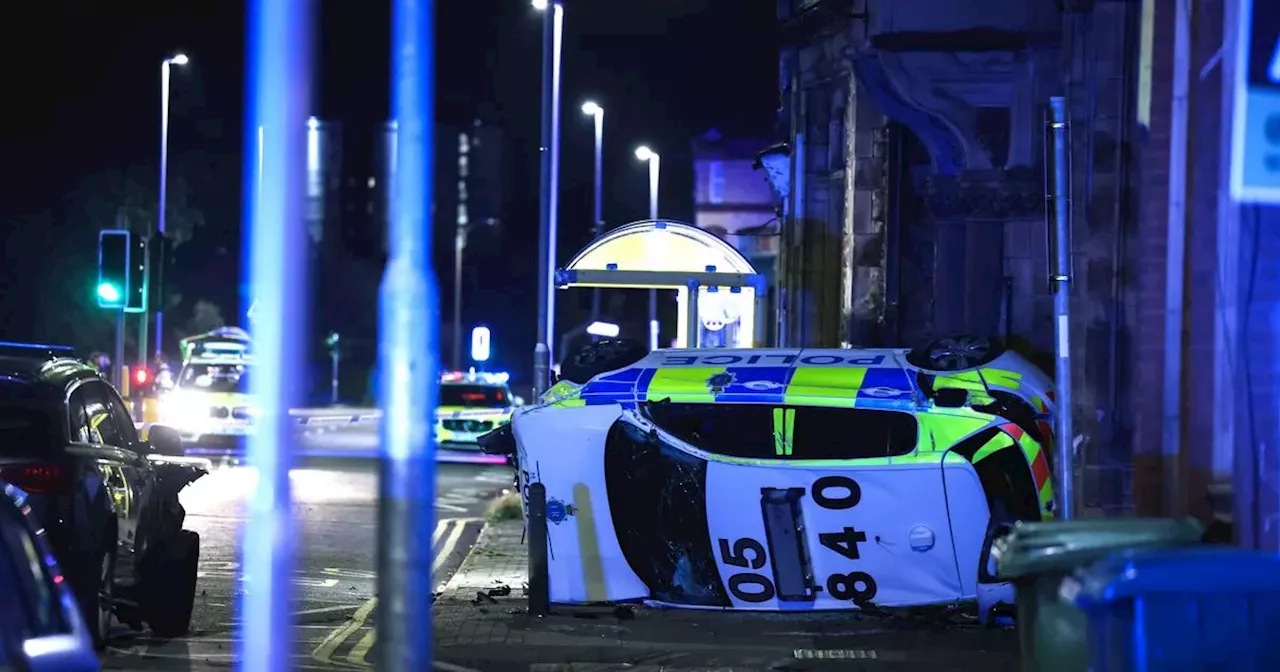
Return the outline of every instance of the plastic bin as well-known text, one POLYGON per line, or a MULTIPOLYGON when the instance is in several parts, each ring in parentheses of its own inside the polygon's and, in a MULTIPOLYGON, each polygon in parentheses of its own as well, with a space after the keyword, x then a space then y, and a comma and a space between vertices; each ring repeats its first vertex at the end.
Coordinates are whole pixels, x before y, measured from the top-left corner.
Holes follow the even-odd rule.
POLYGON ((991 552, 997 579, 1014 582, 1022 668, 1026 672, 1079 672, 1088 668, 1087 621, 1083 613, 1072 604, 1059 600, 1059 589, 1063 581, 1076 570, 1124 549, 1181 546, 1200 543, 1203 528, 1193 519, 1124 518, 1017 524, 1010 533, 994 542, 991 552))
POLYGON ((1087 619, 1091 672, 1138 672, 1212 670, 1216 672, 1280 670, 1280 555, 1219 547, 1147 550, 1120 554, 1080 570, 1061 585, 1061 598, 1075 603, 1087 619))

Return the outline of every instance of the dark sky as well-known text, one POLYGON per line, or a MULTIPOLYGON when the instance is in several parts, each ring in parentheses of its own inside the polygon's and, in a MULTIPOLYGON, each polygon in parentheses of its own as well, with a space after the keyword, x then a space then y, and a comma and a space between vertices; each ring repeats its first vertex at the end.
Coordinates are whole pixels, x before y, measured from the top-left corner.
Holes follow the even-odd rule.
MULTIPOLYGON (((0 131, 4 186, 0 194, 6 258, 28 257, 27 268, 57 266, 55 236, 16 235, 35 212, 51 212, 47 226, 81 232, 55 208, 86 175, 144 165, 154 174, 159 142, 159 63, 176 50, 190 55, 190 64, 174 70, 170 155, 196 151, 219 158, 220 179, 192 177, 195 204, 204 212, 210 246, 232 246, 237 231, 243 87, 244 4, 227 0, 142 1, 50 0, 24 4, 20 15, 0 19, 5 121, 0 131)), ((727 134, 768 135, 778 101, 774 3, 763 0, 566 0, 562 152, 562 259, 586 240, 591 194, 592 125, 578 110, 588 97, 605 106, 606 219, 617 223, 644 217, 647 209, 647 172, 632 154, 636 144, 647 143, 663 155, 662 211, 675 219, 692 219, 689 140, 712 126, 727 134)), ((437 3, 437 93, 494 105, 508 136, 505 238, 536 240, 540 14, 522 0, 444 0, 437 3)), ((320 3, 316 115, 370 130, 388 115, 389 2, 327 0, 320 3)), ((235 285, 234 269, 211 264, 200 283, 235 285)), ((30 273, 9 270, 4 303, 15 302, 14 285, 31 282, 30 273)), ((59 310, 53 306, 3 307, 11 318, 59 310)), ((36 303, 56 301, 29 287, 36 303)))

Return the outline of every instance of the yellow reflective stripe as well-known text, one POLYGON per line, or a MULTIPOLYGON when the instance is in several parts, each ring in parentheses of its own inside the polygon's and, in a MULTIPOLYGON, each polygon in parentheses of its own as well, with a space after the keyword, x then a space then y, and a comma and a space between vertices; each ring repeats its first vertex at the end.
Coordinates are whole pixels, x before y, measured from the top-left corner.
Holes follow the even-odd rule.
POLYGON ((792 408, 773 408, 773 428, 775 451, 776 456, 791 456, 793 452, 793 436, 796 410, 792 408))
POLYGON ((800 396, 805 398, 805 405, 847 406, 857 399, 858 392, 865 378, 867 369, 863 367, 837 368, 818 367, 802 367, 794 370, 784 395, 784 402, 790 404, 798 404, 800 396), (825 400, 832 403, 820 404, 812 404, 812 398, 825 400))
POLYGON ((707 382, 715 374, 724 372, 724 367, 683 367, 656 369, 645 396, 645 401, 655 401, 670 398, 674 401, 690 403, 711 403, 715 401, 707 382))
POLYGON ((579 398, 569 398, 551 402, 552 407, 564 408, 581 407, 586 405, 586 400, 579 398))
POLYGON ((946 415, 926 413, 918 413, 916 416, 921 425, 920 449, 927 450, 947 451, 965 438, 983 429, 991 423, 990 416, 946 415), (932 440, 932 446, 923 445, 927 434, 932 440))
POLYGON ((1002 387, 1013 390, 1019 389, 1023 375, 1019 372, 1008 370, 992 368, 983 368, 981 371, 983 377, 988 385, 1002 387))
POLYGON ((973 456, 972 463, 976 465, 982 460, 1000 450, 1014 445, 1014 440, 1006 433, 1000 432, 980 448, 973 456))
POLYGON ((580 395, 581 387, 568 381, 559 381, 543 394, 543 400, 550 403, 555 403, 563 400, 576 398, 580 395))
POLYGON ((1052 478, 1043 485, 1038 494, 1040 502, 1043 520, 1049 520, 1055 518, 1055 512, 1052 505, 1054 498, 1054 493, 1052 485, 1052 478))

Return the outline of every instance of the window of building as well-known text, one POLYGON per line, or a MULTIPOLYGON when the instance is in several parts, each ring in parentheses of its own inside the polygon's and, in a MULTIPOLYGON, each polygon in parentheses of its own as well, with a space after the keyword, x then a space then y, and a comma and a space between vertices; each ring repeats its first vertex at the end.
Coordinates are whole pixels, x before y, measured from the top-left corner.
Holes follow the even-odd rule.
POLYGON ((724 167, 722 161, 711 161, 708 167, 708 199, 709 203, 716 204, 724 203, 724 167))

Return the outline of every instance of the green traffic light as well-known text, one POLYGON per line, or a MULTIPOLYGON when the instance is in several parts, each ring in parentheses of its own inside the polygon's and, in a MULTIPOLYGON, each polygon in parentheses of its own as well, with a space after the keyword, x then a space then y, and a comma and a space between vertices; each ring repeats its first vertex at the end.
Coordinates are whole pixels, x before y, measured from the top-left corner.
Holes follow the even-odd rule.
POLYGON ((118 286, 112 283, 108 283, 104 282, 99 284, 97 288, 97 294, 100 300, 107 303, 117 303, 121 301, 122 297, 121 292, 118 286))

